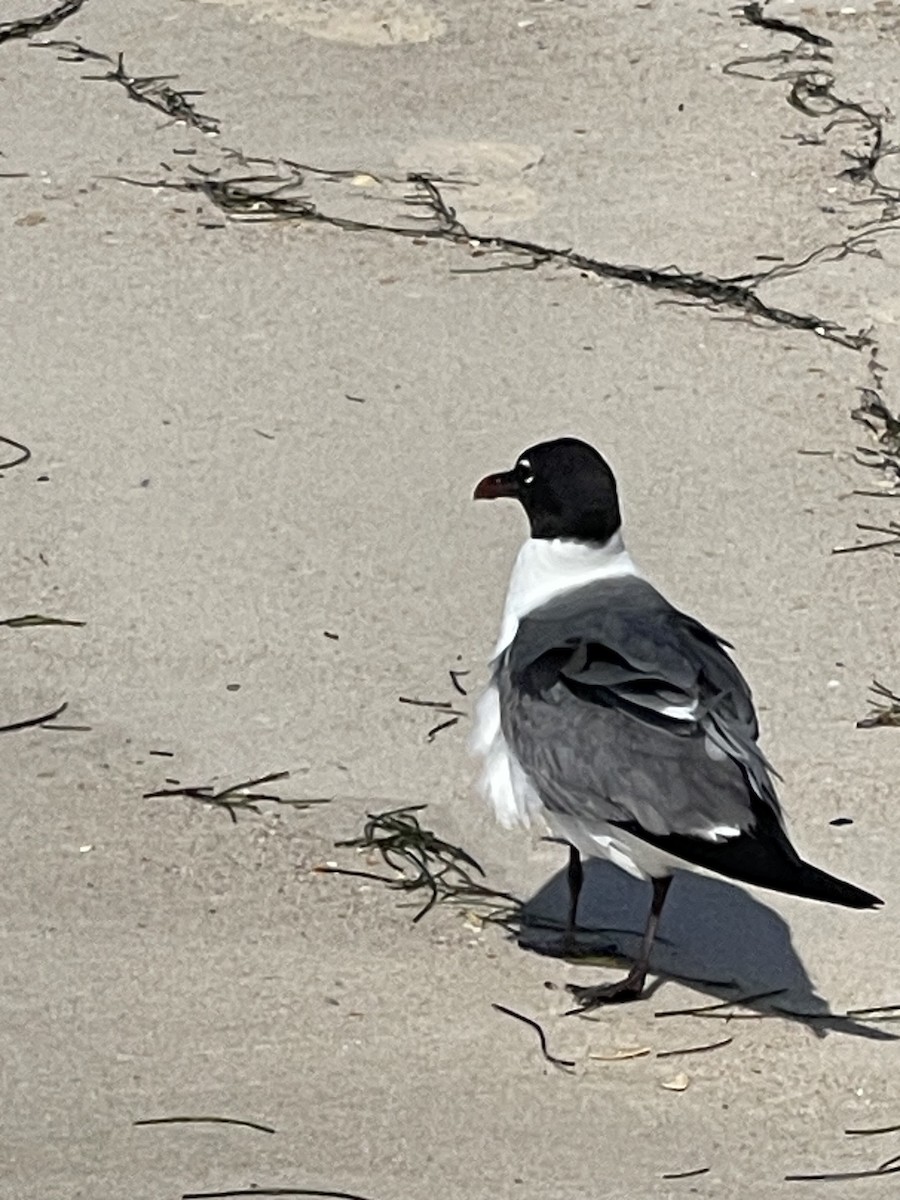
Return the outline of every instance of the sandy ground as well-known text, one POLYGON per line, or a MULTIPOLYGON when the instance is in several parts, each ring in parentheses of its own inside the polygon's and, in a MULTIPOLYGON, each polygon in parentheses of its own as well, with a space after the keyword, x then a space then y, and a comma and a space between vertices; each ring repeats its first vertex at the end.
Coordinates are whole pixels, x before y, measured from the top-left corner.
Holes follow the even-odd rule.
MULTIPOLYGON (((307 182, 322 209, 380 221, 409 215, 376 178, 421 168, 466 179, 451 195, 471 230, 569 246, 601 258, 729 275, 760 269, 759 254, 800 258, 880 211, 852 204, 868 192, 836 177, 864 132, 849 124, 806 146, 825 125, 785 103, 790 84, 723 75, 729 59, 795 45, 793 38, 740 24, 725 5, 446 0, 436 5, 368 0, 91 0, 53 34, 124 59, 134 75, 173 74, 222 125, 218 139, 169 122, 110 82, 85 81, 109 65, 65 62, 20 40, 0 45, 0 168, 28 176, 0 179, 3 433, 31 447, 31 462, 4 473, 4 618, 35 612, 85 621, 83 628, 4 629, 2 720, 12 722, 68 701, 67 730, 29 730, 3 736, 0 1195, 19 1198, 161 1200, 203 1190, 292 1187, 359 1193, 374 1200, 624 1197, 894 1196, 891 1178, 839 1184, 784 1182, 792 1172, 866 1169, 900 1151, 899 1136, 850 1140, 843 1130, 898 1122, 897 1045, 852 1022, 657 1018, 654 1013, 730 994, 668 976, 734 981, 806 1013, 900 1001, 894 823, 899 733, 856 729, 873 675, 898 684, 897 562, 889 549, 832 557, 862 523, 897 518, 896 501, 850 494, 876 483, 850 456, 870 435, 850 420, 869 357, 801 330, 758 327, 559 268, 459 274, 486 264, 463 247, 304 225, 227 223, 202 197, 130 187, 108 177, 183 178, 191 164, 221 165, 223 146, 359 174, 307 182), (400 695, 455 702, 450 668, 480 684, 523 519, 512 507, 472 505, 472 483, 534 441, 569 431, 599 444, 620 474, 633 553, 673 599, 731 638, 754 687, 798 845, 817 862, 885 896, 883 912, 852 914, 706 880, 679 880, 662 928, 661 983, 648 1001, 585 1021, 564 1018, 564 983, 598 978, 598 970, 527 952, 503 932, 444 906, 414 925, 408 900, 373 882, 313 872, 324 861, 365 868, 369 861, 333 843, 359 833, 365 812, 425 802, 427 824, 480 859, 492 884, 543 905, 560 895, 561 848, 496 829, 472 789, 464 720, 427 742, 436 714, 398 702, 400 695), (289 769, 281 796, 335 797, 327 806, 228 815, 185 799, 143 799, 169 777, 190 785, 232 781, 289 769), (492 1009, 495 1002, 542 1021, 554 1053, 578 1062, 574 1073, 544 1063, 532 1030, 492 1009), (196 1124, 134 1127, 135 1120, 177 1115, 242 1117, 278 1131, 196 1124), (732 1043, 696 1057, 656 1055, 729 1037, 732 1043)), ((899 243, 882 234, 873 255, 820 264, 765 291, 769 301, 871 331, 884 364, 900 364, 899 243)), ((833 41, 837 92, 872 105, 896 104, 898 4, 779 6, 833 41)), ((604 867, 592 877, 589 916, 599 930, 640 926, 647 894, 604 867)), ((2 20, 41 10, 5 2, 2 20)))

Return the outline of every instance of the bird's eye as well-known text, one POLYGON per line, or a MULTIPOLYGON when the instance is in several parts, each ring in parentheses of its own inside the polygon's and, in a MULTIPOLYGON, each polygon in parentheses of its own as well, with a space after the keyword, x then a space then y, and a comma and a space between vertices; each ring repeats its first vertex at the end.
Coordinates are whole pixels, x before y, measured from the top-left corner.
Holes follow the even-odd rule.
POLYGON ((527 459, 522 459, 517 463, 516 472, 520 481, 523 485, 528 485, 532 483, 534 478, 531 468, 531 464, 527 459))

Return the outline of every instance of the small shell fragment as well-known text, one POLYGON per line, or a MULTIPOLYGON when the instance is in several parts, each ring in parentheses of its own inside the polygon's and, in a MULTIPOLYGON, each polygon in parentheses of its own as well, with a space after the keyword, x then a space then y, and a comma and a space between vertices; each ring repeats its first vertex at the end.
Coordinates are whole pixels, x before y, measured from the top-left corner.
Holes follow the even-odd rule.
POLYGON ((690 1079, 686 1073, 681 1072, 669 1080, 663 1081, 661 1085, 664 1089, 672 1091, 681 1092, 685 1091, 689 1085, 690 1079))

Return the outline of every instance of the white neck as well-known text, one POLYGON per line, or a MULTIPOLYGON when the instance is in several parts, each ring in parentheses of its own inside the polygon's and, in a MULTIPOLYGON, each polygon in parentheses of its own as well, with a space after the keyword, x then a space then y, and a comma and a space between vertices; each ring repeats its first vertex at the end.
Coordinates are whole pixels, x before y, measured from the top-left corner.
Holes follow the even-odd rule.
POLYGON ((527 539, 519 551, 510 578, 499 637, 492 657, 497 656, 509 646, 516 634, 520 619, 554 597, 602 579, 638 575, 638 571, 625 547, 619 530, 609 541, 601 545, 570 539, 527 539))

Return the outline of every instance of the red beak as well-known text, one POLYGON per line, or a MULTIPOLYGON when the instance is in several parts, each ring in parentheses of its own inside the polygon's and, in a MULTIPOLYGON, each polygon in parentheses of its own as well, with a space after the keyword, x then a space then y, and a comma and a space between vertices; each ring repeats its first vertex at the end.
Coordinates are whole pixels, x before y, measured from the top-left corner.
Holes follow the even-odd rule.
POLYGON ((474 491, 473 498, 477 500, 483 499, 512 498, 518 498, 518 486, 513 472, 506 472, 487 476, 479 482, 474 491))

